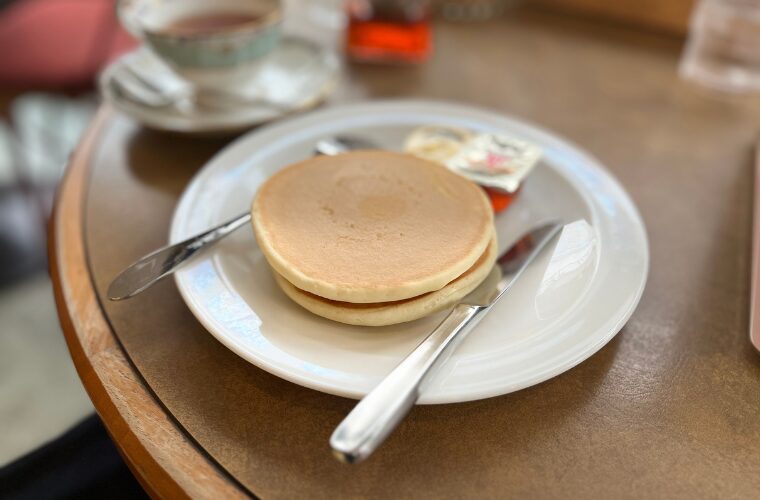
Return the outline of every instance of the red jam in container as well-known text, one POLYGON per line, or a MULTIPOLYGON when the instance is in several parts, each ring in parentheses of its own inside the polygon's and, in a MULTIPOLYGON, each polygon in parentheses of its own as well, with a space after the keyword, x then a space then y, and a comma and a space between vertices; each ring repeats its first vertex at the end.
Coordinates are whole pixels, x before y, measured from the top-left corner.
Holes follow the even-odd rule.
POLYGON ((381 63, 420 63, 428 58, 432 50, 432 41, 429 0, 350 0, 347 4, 349 21, 346 36, 346 52, 353 61, 381 63))
POLYGON ((516 196, 517 192, 513 194, 504 192, 493 188, 483 187, 484 190, 490 199, 494 212, 497 213, 507 209, 516 196))
POLYGON ((496 213, 503 211, 512 203, 523 181, 540 159, 541 151, 539 147, 529 142, 508 135, 489 132, 475 132, 464 129, 450 127, 426 126, 414 130, 407 138, 405 145, 406 152, 444 165, 453 171, 470 179, 483 187, 490 199, 496 213))

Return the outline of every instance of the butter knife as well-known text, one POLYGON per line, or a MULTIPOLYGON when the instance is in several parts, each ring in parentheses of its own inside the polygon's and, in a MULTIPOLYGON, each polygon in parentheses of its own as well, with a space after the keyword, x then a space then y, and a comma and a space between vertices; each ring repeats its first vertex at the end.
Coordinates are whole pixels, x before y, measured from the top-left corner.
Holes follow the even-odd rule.
MULTIPOLYGON (((107 291, 108 298, 113 301, 123 300, 137 295, 165 277, 171 274, 183 264, 201 250, 210 246, 250 222, 251 216, 249 212, 245 212, 232 219, 199 234, 177 243, 162 247, 144 256, 123 270, 112 280, 107 291)), ((320 140, 315 146, 315 154, 333 156, 348 151, 360 149, 373 149, 377 147, 369 141, 358 137, 337 137, 320 140)))
POLYGON ((386 377, 368 394, 364 397, 337 427, 330 438, 330 444, 337 458, 347 463, 355 463, 364 460, 382 443, 414 405, 424 388, 424 383, 429 380, 477 323, 490 311, 493 306, 512 286, 541 251, 562 231, 563 223, 551 222, 539 226, 526 233, 497 259, 496 267, 502 274, 495 287, 488 279, 454 308, 444 320, 386 377))

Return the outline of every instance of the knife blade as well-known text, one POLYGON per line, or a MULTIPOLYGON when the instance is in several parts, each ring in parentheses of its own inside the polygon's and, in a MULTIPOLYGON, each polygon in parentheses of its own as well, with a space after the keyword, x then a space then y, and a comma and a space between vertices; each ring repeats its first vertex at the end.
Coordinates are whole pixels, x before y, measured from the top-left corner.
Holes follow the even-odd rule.
MULTIPOLYGON (((209 247, 250 222, 251 218, 250 212, 246 211, 232 219, 180 242, 164 246, 142 257, 123 270, 112 280, 107 291, 108 300, 115 301, 130 298, 146 290, 159 281, 173 273, 183 264, 202 250, 209 247)), ((358 149, 373 149, 378 148, 373 143, 360 137, 346 136, 337 136, 318 141, 315 146, 314 154, 332 156, 358 149)))
POLYGON ((538 255, 561 231, 564 226, 558 222, 550 222, 534 228, 523 235, 498 258, 495 267, 501 275, 495 284, 488 278, 474 291, 457 304, 445 319, 395 368, 369 393, 364 397, 337 427, 330 438, 330 444, 336 457, 345 463, 355 463, 364 460, 384 441, 417 401, 425 383, 445 361, 471 330, 509 290, 538 255))

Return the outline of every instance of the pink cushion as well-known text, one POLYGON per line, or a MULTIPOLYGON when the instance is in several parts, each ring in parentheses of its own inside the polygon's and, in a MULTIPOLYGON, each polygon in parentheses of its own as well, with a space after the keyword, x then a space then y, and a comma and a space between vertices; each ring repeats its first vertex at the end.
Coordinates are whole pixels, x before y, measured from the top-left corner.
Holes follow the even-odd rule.
POLYGON ((0 12, 0 84, 7 84, 49 87, 53 86, 74 87, 91 84, 97 73, 105 63, 134 46, 136 41, 119 26, 115 13, 114 0, 18 0, 0 12))

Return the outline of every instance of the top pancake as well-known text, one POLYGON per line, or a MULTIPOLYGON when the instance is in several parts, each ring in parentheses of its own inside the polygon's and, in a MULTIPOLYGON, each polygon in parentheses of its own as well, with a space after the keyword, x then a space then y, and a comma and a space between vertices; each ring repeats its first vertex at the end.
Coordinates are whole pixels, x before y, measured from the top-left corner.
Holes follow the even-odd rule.
POLYGON ((315 157, 288 167, 274 175, 261 186, 252 206, 253 225, 259 246, 272 267, 298 288, 332 300, 361 303, 401 300, 439 289, 469 269, 484 252, 492 235, 492 211, 486 196, 477 185, 437 164, 408 155, 383 151, 359 151, 333 156, 315 157))

